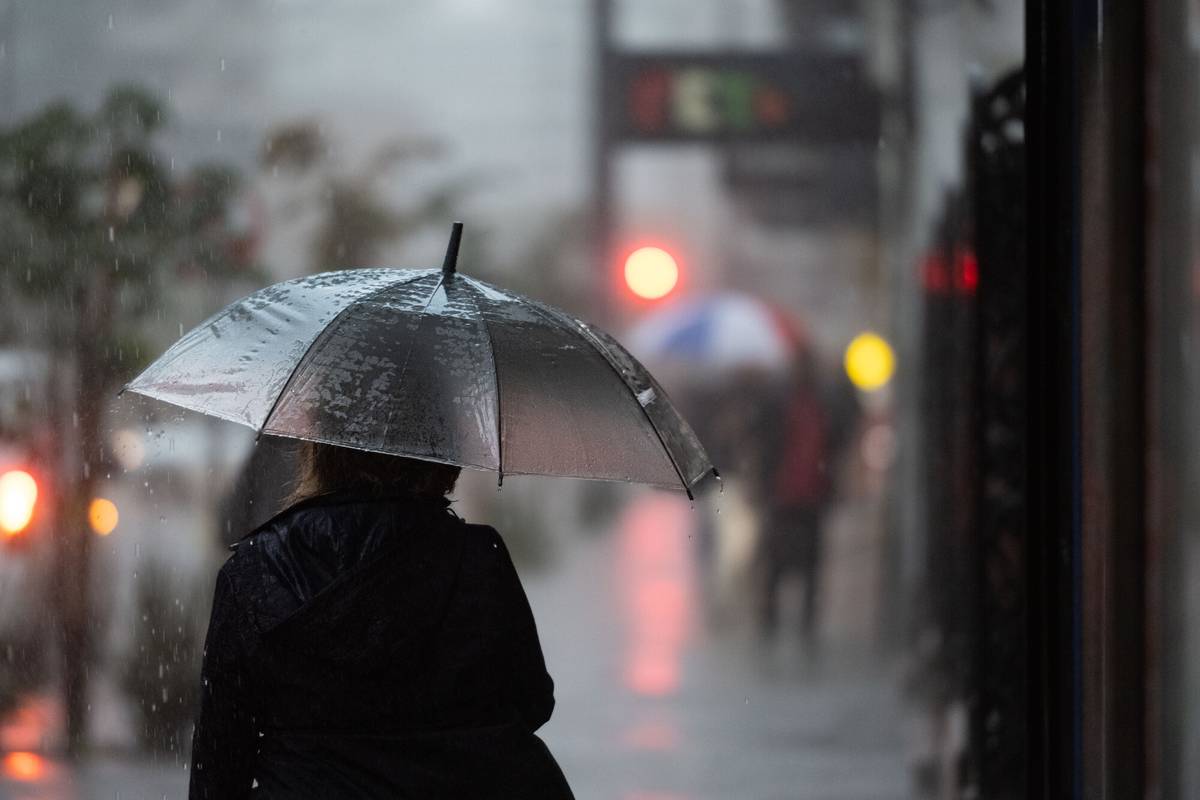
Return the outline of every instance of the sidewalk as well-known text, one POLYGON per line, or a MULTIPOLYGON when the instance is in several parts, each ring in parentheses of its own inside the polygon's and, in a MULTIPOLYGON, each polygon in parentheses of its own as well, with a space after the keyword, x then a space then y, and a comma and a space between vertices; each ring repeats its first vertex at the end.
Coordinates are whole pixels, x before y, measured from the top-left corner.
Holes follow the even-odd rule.
POLYGON ((902 708, 893 669, 886 663, 831 654, 820 668, 810 668, 794 644, 785 638, 764 647, 745 626, 710 634, 703 625, 695 592, 691 530, 695 520, 686 503, 667 495, 651 494, 633 504, 612 536, 568 541, 559 548, 559 563, 542 574, 524 576, 557 690, 558 708, 541 734, 560 762, 580 800, 898 800, 909 797, 902 708))

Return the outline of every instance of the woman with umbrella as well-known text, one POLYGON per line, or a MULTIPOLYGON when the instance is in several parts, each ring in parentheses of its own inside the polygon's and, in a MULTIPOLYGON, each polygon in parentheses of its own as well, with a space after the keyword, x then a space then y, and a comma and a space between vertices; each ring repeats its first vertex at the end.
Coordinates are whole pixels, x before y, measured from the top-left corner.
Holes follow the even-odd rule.
POLYGON ((309 442, 296 503, 239 543, 219 574, 205 651, 202 712, 193 741, 192 798, 245 797, 255 781, 265 797, 572 797, 561 770, 534 732, 549 719, 555 700, 530 609, 502 539, 493 528, 466 524, 450 512, 445 495, 452 490, 460 468, 309 442))
POLYGON ((192 798, 238 798, 252 796, 292 798, 570 798, 568 783, 535 731, 548 720, 555 700, 531 612, 501 537, 490 527, 466 524, 449 510, 446 498, 463 466, 505 473, 567 475, 691 488, 713 470, 695 437, 645 370, 606 334, 550 307, 497 289, 454 270, 461 227, 457 222, 442 270, 355 270, 318 275, 269 287, 234 304, 185 336, 127 387, 142 394, 254 427, 261 433, 305 440, 304 474, 291 506, 240 541, 218 576, 202 674, 202 711, 193 742, 192 798))

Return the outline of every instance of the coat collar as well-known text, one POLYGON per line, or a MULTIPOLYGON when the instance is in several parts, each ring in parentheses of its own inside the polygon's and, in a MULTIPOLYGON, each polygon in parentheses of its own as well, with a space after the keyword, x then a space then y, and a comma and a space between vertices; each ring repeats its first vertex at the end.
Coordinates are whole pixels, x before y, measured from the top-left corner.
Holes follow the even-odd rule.
POLYGON ((257 527, 243 535, 239 541, 230 545, 228 550, 235 551, 243 541, 270 527, 286 516, 295 512, 311 508, 366 503, 399 503, 441 510, 448 510, 452 502, 446 497, 430 497, 400 492, 392 492, 382 493, 361 488, 350 488, 331 491, 303 499, 284 508, 257 527))

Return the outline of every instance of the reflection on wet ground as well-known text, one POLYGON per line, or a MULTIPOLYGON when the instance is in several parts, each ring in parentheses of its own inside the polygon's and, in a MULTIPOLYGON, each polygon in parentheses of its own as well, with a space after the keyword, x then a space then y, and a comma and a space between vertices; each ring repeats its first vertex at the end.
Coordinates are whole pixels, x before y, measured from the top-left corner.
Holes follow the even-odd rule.
POLYGON ((691 635, 690 609, 694 607, 687 536, 692 515, 689 508, 668 495, 654 494, 631 506, 626 512, 618 531, 617 552, 614 562, 616 594, 620 601, 620 618, 624 631, 622 684, 635 694, 650 697, 663 697, 675 694, 679 688, 682 657, 691 635))
MULTIPOLYGON (((816 669, 786 635, 771 643, 758 642, 752 627, 733 614, 715 633, 706 628, 701 584, 696 578, 694 530, 700 515, 678 496, 646 491, 625 508, 611 536, 582 537, 560 531, 559 560, 543 571, 523 574, 556 685, 557 709, 541 734, 560 761, 580 800, 899 800, 908 796, 901 711, 894 672, 887 664, 830 654, 816 669)), ((161 765, 102 755, 74 771, 40 755, 47 732, 58 725, 55 704, 34 698, 0 729, 0 800, 180 800, 186 796, 187 771, 181 757, 161 765)), ((852 515, 840 515, 845 531, 831 531, 833 542, 853 542, 852 515)), ((836 594, 839 581, 835 568, 830 576, 830 594, 836 594)), ((861 573, 860 554, 851 553, 854 574, 861 573)))
MULTIPOLYGON (((557 681, 558 708, 542 734, 562 764, 580 800, 726 800, 730 798, 885 800, 908 797, 901 709, 894 672, 885 664, 831 654, 821 667, 815 669, 786 636, 766 644, 758 641, 752 628, 736 616, 714 634, 704 627, 693 537, 699 514, 684 499, 648 491, 626 508, 613 537, 583 540, 563 551, 556 569, 526 579, 551 669, 557 681)), ((852 524, 854 515, 841 515, 841 525, 852 524)))

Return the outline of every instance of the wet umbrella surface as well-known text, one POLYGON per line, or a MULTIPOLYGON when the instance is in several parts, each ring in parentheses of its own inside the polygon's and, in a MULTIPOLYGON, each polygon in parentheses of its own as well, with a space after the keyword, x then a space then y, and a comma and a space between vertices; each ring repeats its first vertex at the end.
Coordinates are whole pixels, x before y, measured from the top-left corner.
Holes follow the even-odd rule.
POLYGON ((273 285, 239 300, 188 333, 125 388, 131 391, 251 427, 263 433, 438 461, 505 474, 539 474, 637 482, 688 490, 714 470, 698 440, 649 373, 608 334, 548 305, 499 289, 454 270, 461 227, 456 224, 443 269, 359 269, 324 273, 273 285))

